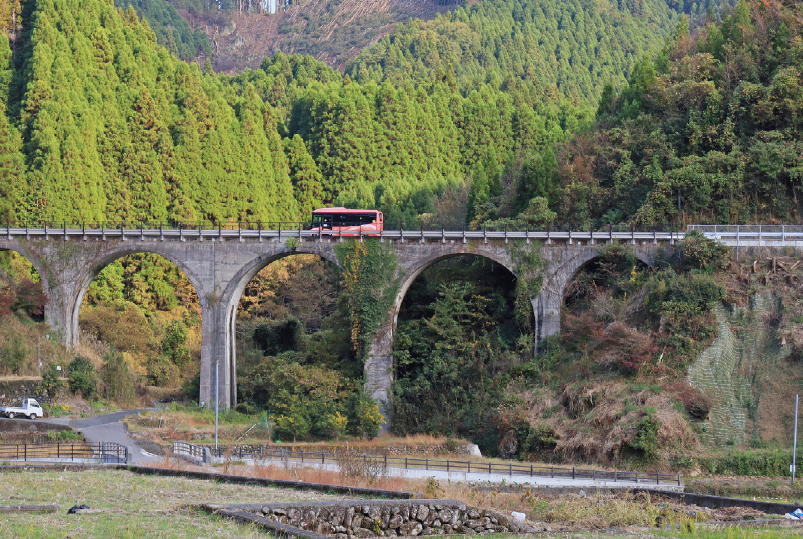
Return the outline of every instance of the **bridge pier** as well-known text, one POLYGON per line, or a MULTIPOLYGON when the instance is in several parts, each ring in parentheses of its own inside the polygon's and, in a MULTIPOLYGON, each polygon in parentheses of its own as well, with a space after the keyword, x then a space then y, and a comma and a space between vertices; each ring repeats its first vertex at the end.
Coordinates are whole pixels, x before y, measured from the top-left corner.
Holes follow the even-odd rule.
POLYGON ((226 305, 209 297, 201 300, 202 308, 202 337, 199 402, 203 402, 205 406, 214 407, 216 393, 218 399, 219 407, 224 409, 237 404, 232 389, 232 359, 230 338, 233 333, 231 329, 231 323, 228 319, 226 305))

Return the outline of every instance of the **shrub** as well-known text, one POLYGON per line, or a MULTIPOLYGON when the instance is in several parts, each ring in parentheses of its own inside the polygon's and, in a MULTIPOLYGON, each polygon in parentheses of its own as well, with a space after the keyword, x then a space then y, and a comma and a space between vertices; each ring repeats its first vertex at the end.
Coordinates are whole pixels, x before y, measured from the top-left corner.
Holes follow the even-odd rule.
POLYGON ((333 413, 327 414, 319 421, 317 426, 320 431, 328 436, 335 438, 337 440, 345 431, 349 419, 338 411, 334 411, 333 413))
POLYGON ((73 393, 80 393, 85 399, 89 399, 96 394, 98 381, 95 369, 88 358, 77 356, 70 363, 67 368, 67 372, 69 388, 73 393))
POLYGON ((16 335, 11 337, 5 346, 0 351, 0 360, 2 363, 3 371, 7 373, 19 374, 24 364, 28 351, 24 340, 20 337, 16 335))
POLYGON ((636 435, 633 441, 629 443, 630 447, 640 452, 645 461, 651 462, 657 459, 659 446, 658 433, 660 426, 660 422, 653 412, 649 412, 638 422, 636 435))
POLYGON ((357 453, 355 450, 348 450, 336 452, 336 460, 342 477, 349 479, 359 478, 368 480, 370 484, 378 479, 387 476, 387 468, 383 459, 376 457, 366 457, 357 453))
POLYGON ((52 363, 48 363, 42 372, 42 379, 40 387, 42 393, 46 395, 51 400, 56 399, 64 387, 64 383, 61 379, 61 371, 57 369, 56 365, 52 363))
POLYGON ((369 395, 362 390, 358 390, 349 400, 347 405, 349 421, 349 425, 348 429, 350 433, 361 437, 366 437, 370 440, 377 436, 385 419, 376 401, 369 395))
POLYGON ((107 398, 121 404, 126 404, 134 402, 136 398, 134 387, 134 380, 124 356, 119 352, 115 350, 111 350, 103 356, 104 364, 101 368, 100 372, 101 378, 106 386, 107 398))
POLYGON ((723 266, 730 254, 730 248, 714 240, 706 238, 703 234, 695 230, 687 233, 679 245, 679 249, 683 262, 687 265, 693 268, 709 271, 723 266))

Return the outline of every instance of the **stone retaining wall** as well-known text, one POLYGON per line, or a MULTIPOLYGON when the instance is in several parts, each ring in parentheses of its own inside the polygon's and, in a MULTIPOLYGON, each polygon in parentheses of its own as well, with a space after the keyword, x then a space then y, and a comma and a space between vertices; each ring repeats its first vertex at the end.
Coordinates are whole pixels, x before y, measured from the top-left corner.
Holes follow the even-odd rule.
POLYGON ((8 380, 0 381, 0 406, 21 406, 22 399, 30 397, 36 398, 40 402, 48 402, 39 393, 40 380, 35 380, 21 379, 19 380, 8 380))
POLYGON ((290 527, 338 539, 365 538, 379 536, 426 536, 452 534, 472 535, 510 532, 527 533, 538 531, 529 525, 497 512, 469 507, 458 500, 384 500, 300 503, 296 504, 230 505, 224 508, 242 515, 246 513, 253 514, 255 522, 266 521, 283 525, 278 528, 285 530, 290 527))

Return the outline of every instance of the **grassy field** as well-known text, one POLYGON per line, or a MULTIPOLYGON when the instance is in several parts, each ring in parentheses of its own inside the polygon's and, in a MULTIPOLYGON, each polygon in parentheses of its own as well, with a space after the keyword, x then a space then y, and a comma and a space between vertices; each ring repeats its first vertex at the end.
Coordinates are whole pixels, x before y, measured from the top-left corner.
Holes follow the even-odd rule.
POLYGON ((7 514, 0 519, 0 537, 17 538, 188 538, 239 538, 266 537, 262 531, 207 514, 191 506, 202 503, 265 503, 343 499, 342 495, 278 488, 238 485, 170 477, 147 476, 123 471, 49 472, 27 472, 0 472, 0 488, 3 494, 2 504, 57 504, 60 511, 52 514, 7 514), (75 504, 85 504, 103 511, 98 513, 68 515, 67 510, 75 504))
MULTIPOLYGON (((267 503, 346 499, 341 495, 272 487, 248 486, 173 477, 150 476, 115 470, 78 472, 60 471, 32 472, 0 472, 0 486, 4 494, 3 504, 56 504, 60 509, 54 514, 7 514, 0 518, 0 537, 29 538, 254 538, 267 536, 261 530, 207 514, 194 508, 198 504, 267 503), (67 515, 67 510, 75 504, 86 504, 99 513, 67 515)), ((670 514, 674 511, 667 505, 631 496, 581 498, 573 495, 552 499, 481 491, 446 484, 444 491, 426 493, 430 495, 461 498, 472 505, 506 511, 529 508, 528 516, 552 523, 552 532, 537 536, 545 539, 598 537, 613 538, 695 537, 705 539, 785 539, 800 536, 801 529, 741 530, 737 529, 706 531, 703 522, 688 519, 668 520, 686 531, 663 534, 651 525, 657 514, 670 514), (577 525, 594 531, 576 530, 577 525)))

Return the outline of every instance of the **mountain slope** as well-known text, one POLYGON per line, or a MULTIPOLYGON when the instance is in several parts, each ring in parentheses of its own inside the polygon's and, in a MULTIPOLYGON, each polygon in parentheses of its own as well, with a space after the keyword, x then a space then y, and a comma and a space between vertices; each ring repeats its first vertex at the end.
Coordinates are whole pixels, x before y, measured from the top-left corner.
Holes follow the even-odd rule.
POLYGON ((402 27, 363 52, 349 66, 347 71, 355 81, 389 81, 398 86, 410 81, 428 78, 440 70, 454 69, 458 84, 465 93, 485 82, 501 81, 511 76, 530 82, 541 88, 555 87, 562 94, 580 102, 596 101, 605 83, 622 86, 634 64, 645 55, 653 55, 660 47, 678 15, 662 0, 646 0, 638 2, 613 2, 585 0, 495 0, 480 2, 469 8, 463 7, 428 22, 415 21, 402 27))
POLYGON ((231 74, 242 72, 246 68, 257 69, 263 58, 281 50, 285 54, 310 55, 340 70, 363 49, 390 31, 396 26, 413 18, 430 19, 437 14, 454 8, 456 2, 440 0, 376 0, 372 1, 354 0, 310 0, 274 14, 192 9, 180 11, 192 27, 203 30, 210 38, 216 58, 215 71, 231 74))

